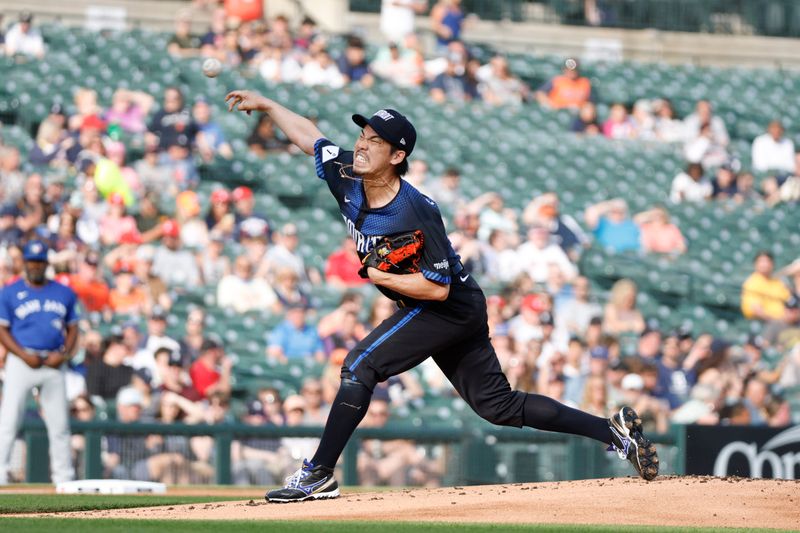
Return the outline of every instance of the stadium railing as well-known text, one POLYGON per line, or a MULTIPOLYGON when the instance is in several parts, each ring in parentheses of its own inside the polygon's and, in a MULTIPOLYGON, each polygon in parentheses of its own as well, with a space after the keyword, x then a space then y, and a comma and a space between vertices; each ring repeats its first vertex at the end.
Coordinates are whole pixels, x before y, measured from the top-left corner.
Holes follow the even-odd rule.
MULTIPOLYGON (((650 28, 669 31, 737 34, 735 33, 793 37, 800 35, 800 5, 794 0, 603 0, 598 2, 602 9, 600 26, 633 29, 650 28)), ((505 20, 563 24, 568 25, 588 25, 583 0, 464 0, 463 5, 467 13, 472 13, 484 20, 505 20)), ((350 10, 362 12, 378 12, 381 4, 370 0, 350 0, 350 10)))
MULTIPOLYGON (((418 446, 443 447, 440 453, 445 459, 444 473, 439 482, 446 485, 569 480, 632 475, 630 466, 589 439, 565 434, 516 429, 487 425, 465 425, 460 428, 433 426, 433 420, 428 427, 391 426, 380 428, 358 428, 343 454, 341 481, 347 486, 359 485, 357 462, 363 440, 372 439, 380 441, 409 440, 418 446)), ((73 421, 71 427, 73 435, 84 435, 85 445, 79 461, 78 478, 99 479, 104 477, 103 453, 107 450, 103 438, 109 435, 140 437, 150 435, 194 437, 211 436, 214 442, 211 464, 215 474, 207 482, 219 484, 233 483, 231 450, 234 440, 246 438, 278 439, 283 438, 317 438, 322 434, 319 427, 304 427, 253 426, 236 423, 212 425, 163 424, 157 423, 124 423, 107 421, 79 422, 73 421)), ((25 446, 25 481, 30 482, 49 482, 49 464, 46 428, 41 420, 27 420, 23 426, 21 436, 25 446)), ((668 433, 654 435, 653 441, 659 444, 662 474, 682 474, 685 468, 685 431, 683 426, 673 426, 668 433)))

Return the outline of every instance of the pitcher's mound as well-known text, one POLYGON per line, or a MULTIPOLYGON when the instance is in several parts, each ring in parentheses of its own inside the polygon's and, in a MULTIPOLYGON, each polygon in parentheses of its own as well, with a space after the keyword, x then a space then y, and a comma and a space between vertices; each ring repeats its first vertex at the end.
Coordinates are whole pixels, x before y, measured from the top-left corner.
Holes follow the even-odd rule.
POLYGON ((345 489, 340 499, 287 504, 266 504, 257 488, 253 490, 253 499, 245 502, 227 502, 151 508, 75 513, 85 517, 107 518, 188 519, 215 520, 242 519, 265 520, 329 520, 544 523, 776 528, 793 529, 800 525, 800 481, 730 478, 663 476, 649 483, 637 478, 622 478, 542 483, 455 487, 434 489, 407 489, 384 492, 350 492, 345 489))

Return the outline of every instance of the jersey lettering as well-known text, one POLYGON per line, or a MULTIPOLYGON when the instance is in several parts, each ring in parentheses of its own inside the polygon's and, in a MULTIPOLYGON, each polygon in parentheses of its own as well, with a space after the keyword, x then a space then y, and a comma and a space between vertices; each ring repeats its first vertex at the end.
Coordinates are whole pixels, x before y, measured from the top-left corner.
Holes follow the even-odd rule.
POLYGON ((373 249, 375 245, 383 236, 366 236, 357 229, 356 228, 355 223, 343 214, 342 216, 346 224, 348 233, 357 245, 357 251, 361 254, 367 254, 373 249))
MULTIPOLYGON (((16 317, 21 320, 25 319, 29 314, 42 311, 42 305, 40 300, 29 300, 16 308, 14 311, 16 317)), ((64 317, 67 313, 66 306, 60 302, 47 299, 44 304, 44 312, 52 312, 64 317)))

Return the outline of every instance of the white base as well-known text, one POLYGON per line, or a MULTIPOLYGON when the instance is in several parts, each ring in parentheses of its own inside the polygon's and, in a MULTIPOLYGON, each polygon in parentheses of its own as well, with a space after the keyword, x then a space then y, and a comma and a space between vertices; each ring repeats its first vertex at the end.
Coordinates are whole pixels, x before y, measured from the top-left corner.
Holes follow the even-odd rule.
POLYGON ((56 493, 73 494, 83 493, 88 494, 162 494, 166 493, 166 485, 163 483, 139 481, 127 480, 117 480, 95 479, 93 480, 82 480, 58 483, 56 486, 56 493))

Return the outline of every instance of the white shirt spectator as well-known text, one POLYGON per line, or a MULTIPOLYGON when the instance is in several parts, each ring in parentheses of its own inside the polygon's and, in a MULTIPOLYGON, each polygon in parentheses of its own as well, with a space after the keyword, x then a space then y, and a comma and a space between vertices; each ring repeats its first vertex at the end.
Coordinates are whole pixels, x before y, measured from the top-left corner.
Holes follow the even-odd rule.
POLYGON ((264 59, 259 66, 259 74, 266 80, 281 83, 293 83, 301 79, 303 74, 303 68, 295 58, 289 55, 284 55, 277 49, 271 56, 264 59))
POLYGON ((752 145, 752 167, 755 172, 765 172, 770 170, 779 171, 787 173, 793 173, 795 169, 795 160, 794 162, 795 147, 793 143, 789 138, 781 137, 777 142, 770 133, 765 133, 755 138, 752 145))
MULTIPOLYGON (((550 264, 555 264, 561 271, 565 280, 572 280, 577 274, 577 269, 564 252, 559 245, 551 243, 541 246, 537 243, 527 241, 520 246, 517 251, 519 265, 523 271, 527 272, 533 281, 537 283, 545 283, 548 277, 550 264)), ((545 238, 549 238, 549 234, 546 229, 542 229, 545 233, 545 238)))
POLYGON ((200 282, 199 270, 194 256, 187 250, 172 250, 164 246, 160 246, 156 251, 153 262, 152 272, 170 287, 178 286, 191 287, 197 286, 200 282))
POLYGON ((337 66, 328 59, 326 62, 321 62, 315 59, 311 59, 303 68, 302 75, 302 83, 307 86, 325 86, 332 89, 337 89, 345 86, 345 80, 337 66))
POLYGON ((16 23, 8 32, 5 37, 5 46, 6 54, 10 56, 17 54, 21 54, 39 58, 43 57, 45 53, 44 41, 38 30, 31 28, 29 24, 27 32, 22 31, 21 23, 16 23))
POLYGON ((389 41, 400 42, 407 35, 414 32, 415 28, 415 19, 416 15, 415 8, 419 10, 424 10, 427 6, 427 0, 382 0, 380 16, 380 27, 381 31, 389 41))
POLYGON ((672 183, 670 194, 670 199, 672 203, 691 202, 697 203, 706 201, 712 195, 712 185, 709 179, 704 176, 697 182, 684 171, 675 176, 672 183))
POLYGON ((244 279, 232 274, 223 277, 218 286, 217 293, 217 303, 220 307, 233 309, 239 313, 243 313, 254 310, 269 310, 277 301, 277 297, 271 286, 262 278, 244 279))

